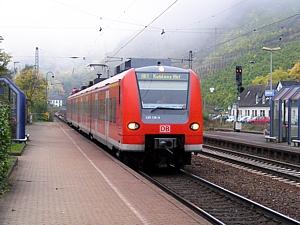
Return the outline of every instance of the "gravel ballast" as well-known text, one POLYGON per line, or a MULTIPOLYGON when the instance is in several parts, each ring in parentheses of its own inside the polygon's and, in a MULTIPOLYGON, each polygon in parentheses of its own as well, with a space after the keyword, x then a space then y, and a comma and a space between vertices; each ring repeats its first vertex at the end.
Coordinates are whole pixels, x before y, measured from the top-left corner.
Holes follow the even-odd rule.
POLYGON ((250 171, 237 166, 233 166, 228 163, 198 155, 193 157, 191 166, 186 166, 185 169, 207 180, 259 203, 291 217, 300 221, 300 185, 297 186, 259 173, 250 171))

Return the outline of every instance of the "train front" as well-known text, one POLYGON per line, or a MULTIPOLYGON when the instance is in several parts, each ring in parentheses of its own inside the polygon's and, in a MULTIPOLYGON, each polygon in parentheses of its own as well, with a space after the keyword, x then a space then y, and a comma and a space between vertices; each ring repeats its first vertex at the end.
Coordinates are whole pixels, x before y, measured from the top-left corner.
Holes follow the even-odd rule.
POLYGON ((124 141, 135 146, 137 151, 142 151, 144 162, 151 165, 160 166, 168 165, 172 164, 178 167, 191 163, 191 153, 202 151, 203 135, 202 100, 201 101, 200 81, 197 76, 193 71, 174 67, 156 66, 136 69, 134 74, 137 87, 135 92, 135 88, 131 89, 129 98, 130 102, 124 103, 127 113, 125 120, 126 128, 124 141), (135 104, 134 97, 137 93, 137 104, 135 104))

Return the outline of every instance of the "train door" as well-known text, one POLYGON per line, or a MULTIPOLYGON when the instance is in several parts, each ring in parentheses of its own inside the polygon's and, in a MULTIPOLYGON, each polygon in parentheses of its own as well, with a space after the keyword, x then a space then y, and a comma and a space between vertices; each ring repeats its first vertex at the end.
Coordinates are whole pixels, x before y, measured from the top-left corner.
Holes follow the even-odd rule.
POLYGON ((109 121, 110 109, 109 105, 110 107, 109 100, 110 102, 109 95, 109 91, 108 89, 105 93, 105 141, 108 145, 109 129, 109 121))
POLYGON ((99 111, 99 106, 98 93, 96 93, 95 96, 95 100, 94 104, 93 104, 95 108, 94 109, 94 114, 93 118, 94 116, 94 121, 93 123, 95 127, 94 126, 95 132, 98 132, 98 126, 99 120, 98 122, 99 117, 99 113, 98 109, 99 111))
POLYGON ((119 136, 122 132, 121 115, 122 115, 121 106, 121 83, 119 79, 118 86, 118 95, 117 100, 118 102, 116 104, 116 120, 118 132, 119 136))
POLYGON ((82 107, 83 103, 82 98, 81 96, 79 99, 79 115, 78 113, 79 119, 79 124, 82 124, 82 107))
POLYGON ((94 110, 93 109, 94 97, 94 93, 90 93, 92 94, 89 94, 89 117, 88 124, 89 132, 92 133, 92 125, 94 122, 93 117, 94 119, 93 114, 94 110))

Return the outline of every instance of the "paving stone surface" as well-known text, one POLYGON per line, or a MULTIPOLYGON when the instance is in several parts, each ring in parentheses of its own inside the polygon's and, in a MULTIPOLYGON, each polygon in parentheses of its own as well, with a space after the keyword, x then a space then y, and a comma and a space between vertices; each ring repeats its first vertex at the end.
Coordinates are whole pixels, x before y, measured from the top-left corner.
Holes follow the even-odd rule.
POLYGON ((99 224, 209 224, 206 220, 197 215, 134 172, 125 168, 99 149, 100 148, 72 129, 60 122, 38 123, 29 126, 31 140, 28 144, 22 156, 19 157, 19 162, 11 177, 12 189, 0 199, 0 224, 7 225, 29 225, 52 224, 80 225, 99 224))

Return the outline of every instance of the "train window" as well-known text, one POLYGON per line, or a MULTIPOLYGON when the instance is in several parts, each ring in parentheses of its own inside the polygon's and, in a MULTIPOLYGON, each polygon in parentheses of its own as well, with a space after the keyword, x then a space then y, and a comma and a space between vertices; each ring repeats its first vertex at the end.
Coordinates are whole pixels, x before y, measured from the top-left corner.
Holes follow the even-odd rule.
POLYGON ((176 109, 186 109, 187 104, 188 90, 188 74, 175 74, 165 73, 167 74, 162 73, 158 74, 152 73, 153 74, 145 73, 138 73, 137 75, 141 101, 142 103, 142 108, 150 109, 160 107, 176 109))
POLYGON ((115 98, 111 98, 109 102, 109 121, 115 123, 116 121, 116 98, 114 97, 115 98))
POLYGON ((99 119, 101 120, 105 120, 105 101, 106 100, 102 99, 100 100, 99 101, 99 119))

